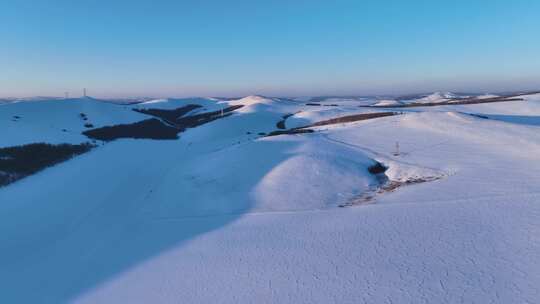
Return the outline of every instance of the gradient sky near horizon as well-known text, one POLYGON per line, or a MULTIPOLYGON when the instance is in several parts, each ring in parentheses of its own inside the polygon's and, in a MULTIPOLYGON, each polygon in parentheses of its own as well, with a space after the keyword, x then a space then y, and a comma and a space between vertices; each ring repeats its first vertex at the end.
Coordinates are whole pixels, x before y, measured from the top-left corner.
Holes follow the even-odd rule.
POLYGON ((540 0, 448 0, 444 1, 414 0, 389 1, 245 0, 215 1, 145 0, 0 0, 0 97, 44 95, 62 96, 68 90, 72 96, 80 95, 83 87, 88 88, 89 95, 99 97, 153 96, 236 96, 252 94, 279 96, 395 94, 434 91, 496 92, 500 91, 540 89, 540 0))

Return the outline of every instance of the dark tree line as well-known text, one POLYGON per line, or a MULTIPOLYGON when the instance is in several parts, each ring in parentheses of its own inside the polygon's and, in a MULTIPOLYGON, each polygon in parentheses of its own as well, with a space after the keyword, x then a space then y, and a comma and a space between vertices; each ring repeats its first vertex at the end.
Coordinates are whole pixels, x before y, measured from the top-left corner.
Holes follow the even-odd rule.
POLYGON ((26 176, 33 174, 43 169, 67 160, 77 155, 85 153, 92 149, 94 145, 88 143, 78 144, 60 144, 56 145, 45 143, 34 143, 30 144, 10 147, 0 148, 0 186, 8 184, 26 176))

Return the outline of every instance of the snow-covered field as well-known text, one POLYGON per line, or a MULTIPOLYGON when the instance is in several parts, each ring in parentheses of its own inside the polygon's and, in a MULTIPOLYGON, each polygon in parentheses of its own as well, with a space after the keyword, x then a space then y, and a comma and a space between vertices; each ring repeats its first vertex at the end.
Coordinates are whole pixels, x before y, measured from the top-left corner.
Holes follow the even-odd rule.
POLYGON ((93 128, 137 122, 151 117, 132 109, 174 109, 190 104, 202 105, 187 116, 237 105, 244 106, 223 117, 180 133, 177 140, 120 139, 98 145, 92 151, 0 188, 0 303, 440 303, 540 303, 540 94, 521 96, 525 100, 478 104, 386 109, 365 107, 379 102, 386 106, 454 99, 453 93, 437 93, 412 100, 354 98, 318 100, 319 106, 308 105, 309 97, 295 100, 252 96, 237 100, 220 100, 211 98, 154 100, 132 105, 119 105, 91 99, 28 101, 0 104, 0 148, 37 142, 80 143, 91 140, 82 134, 89 122, 93 128), (401 115, 315 127, 313 133, 264 137, 282 121, 287 129, 301 127, 329 119, 353 114, 394 111, 401 115), (373 175, 369 170, 379 162, 388 168, 384 174, 373 175))

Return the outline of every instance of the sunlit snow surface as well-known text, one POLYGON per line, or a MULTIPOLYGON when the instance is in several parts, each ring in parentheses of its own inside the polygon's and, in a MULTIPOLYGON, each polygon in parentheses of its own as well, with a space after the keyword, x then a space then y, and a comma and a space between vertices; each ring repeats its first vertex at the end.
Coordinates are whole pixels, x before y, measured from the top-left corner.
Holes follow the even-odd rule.
MULTIPOLYGON (((305 105, 311 99, 292 100, 255 96, 229 101, 214 99, 162 99, 134 105, 118 105, 90 99, 24 101, 0 105, 0 147, 43 141, 54 143, 87 141, 82 112, 95 127, 140 121, 149 117, 131 110, 135 108, 173 109, 189 104, 200 104, 198 112, 217 111, 231 105, 245 105, 232 115, 180 133, 178 140, 143 140, 123 139, 100 145, 92 151, 0 189, 0 303, 456 303, 539 303, 540 295, 540 95, 528 95, 521 101, 395 109, 403 115, 314 128, 316 133, 265 137, 258 134, 271 132, 287 114, 286 128, 300 127, 331 118, 381 110, 362 106, 383 102, 387 105, 399 104, 387 99, 326 99, 319 106, 305 105), (386 165, 386 179, 404 185, 392 191, 377 191, 382 181, 367 171, 376 161, 386 165), (373 197, 364 204, 338 208, 368 193, 373 197), (406 185, 407 180, 425 179, 430 181, 406 185)), ((452 97, 439 93, 423 97, 425 102, 452 97)))

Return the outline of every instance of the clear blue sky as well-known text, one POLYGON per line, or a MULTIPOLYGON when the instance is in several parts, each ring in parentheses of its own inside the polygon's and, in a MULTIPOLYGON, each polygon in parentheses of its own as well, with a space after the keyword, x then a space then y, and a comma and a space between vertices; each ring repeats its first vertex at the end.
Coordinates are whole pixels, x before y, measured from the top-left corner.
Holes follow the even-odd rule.
POLYGON ((252 94, 279 95, 306 95, 407 93, 437 90, 470 91, 488 91, 540 89, 540 1, 534 0, 447 0, 355 1, 279 0, 252 1, 112 0, 0 0, 0 96, 61 95, 66 91, 79 95, 82 87, 87 87, 90 95, 116 97, 141 95, 164 96, 234 96, 252 94))

